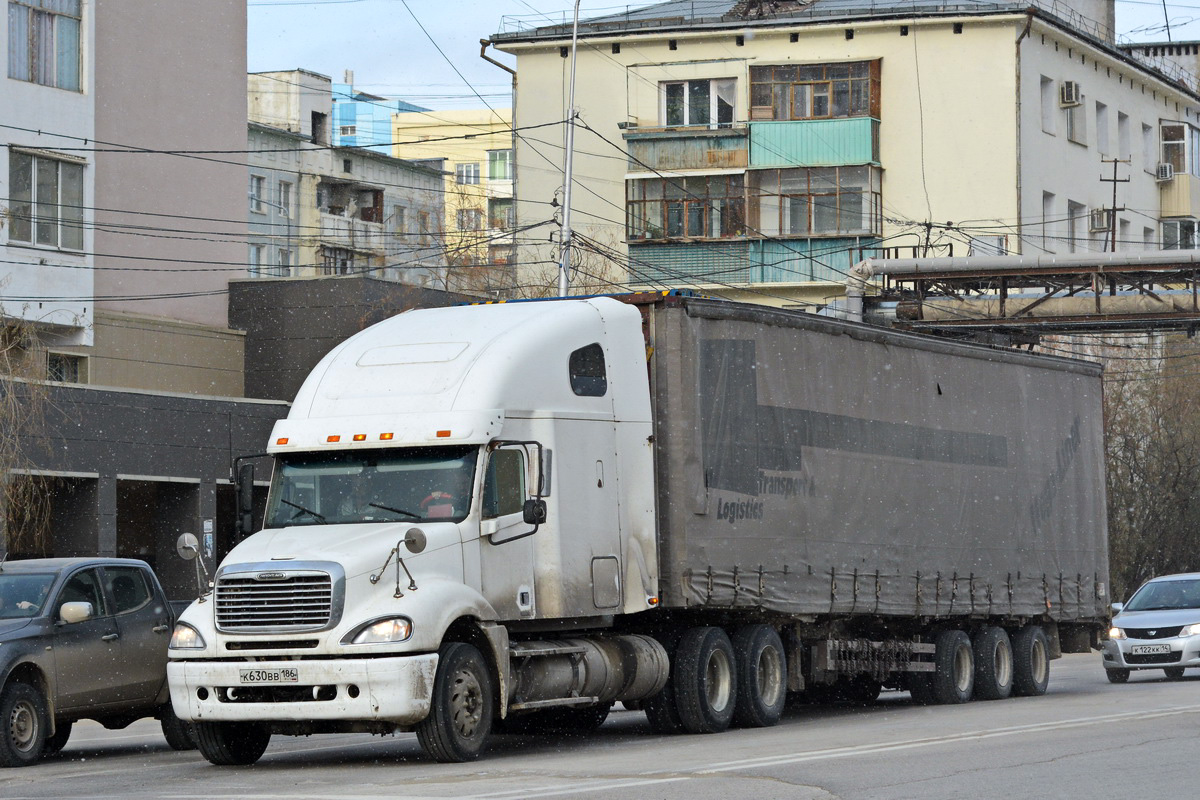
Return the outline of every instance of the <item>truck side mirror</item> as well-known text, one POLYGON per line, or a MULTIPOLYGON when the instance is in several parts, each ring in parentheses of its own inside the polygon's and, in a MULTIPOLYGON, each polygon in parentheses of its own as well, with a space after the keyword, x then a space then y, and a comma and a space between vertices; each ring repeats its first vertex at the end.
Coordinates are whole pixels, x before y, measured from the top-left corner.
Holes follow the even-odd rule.
POLYGON ((235 528, 238 538, 243 538, 253 533, 253 520, 254 498, 253 494, 254 482, 254 464, 246 463, 238 467, 236 477, 237 512, 235 528))
POLYGON ((547 506, 546 501, 540 498, 528 499, 523 503, 523 519, 524 523, 532 525, 540 525, 545 523, 547 519, 547 506))

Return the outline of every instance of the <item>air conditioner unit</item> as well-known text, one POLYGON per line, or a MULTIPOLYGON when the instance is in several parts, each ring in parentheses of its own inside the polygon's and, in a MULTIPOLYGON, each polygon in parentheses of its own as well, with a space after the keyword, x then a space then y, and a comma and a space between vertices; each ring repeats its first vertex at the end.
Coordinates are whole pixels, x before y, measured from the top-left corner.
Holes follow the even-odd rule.
POLYGON ((1155 175, 1156 181, 1161 182, 1171 181, 1174 177, 1174 168, 1172 163, 1161 163, 1157 165, 1155 175))
POLYGON ((1077 81, 1063 81, 1060 86, 1060 105, 1063 107, 1072 107, 1080 105, 1081 101, 1080 87, 1077 81))
POLYGON ((1089 221, 1089 230, 1092 232, 1109 231, 1111 227, 1111 210, 1104 208, 1098 208, 1090 210, 1089 221))

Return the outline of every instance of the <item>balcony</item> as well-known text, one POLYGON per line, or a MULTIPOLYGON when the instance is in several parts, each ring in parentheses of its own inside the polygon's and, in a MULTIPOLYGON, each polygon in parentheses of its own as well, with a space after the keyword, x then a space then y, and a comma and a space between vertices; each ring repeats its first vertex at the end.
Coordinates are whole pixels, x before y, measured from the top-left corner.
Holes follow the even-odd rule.
POLYGON ((732 169, 747 167, 748 162, 747 133, 745 128, 698 128, 683 128, 642 129, 635 132, 625 132, 624 137, 628 143, 630 172, 732 169))
POLYGON ((1185 172, 1176 172, 1172 179, 1159 183, 1161 218, 1181 217, 1200 218, 1200 178, 1185 172))
POLYGON ((869 117, 793 121, 763 121, 749 123, 750 166, 754 167, 825 166, 879 164, 879 121, 869 117))
POLYGON ((386 252, 387 238, 383 224, 321 212, 320 219, 320 240, 323 245, 360 252, 382 254, 386 252))

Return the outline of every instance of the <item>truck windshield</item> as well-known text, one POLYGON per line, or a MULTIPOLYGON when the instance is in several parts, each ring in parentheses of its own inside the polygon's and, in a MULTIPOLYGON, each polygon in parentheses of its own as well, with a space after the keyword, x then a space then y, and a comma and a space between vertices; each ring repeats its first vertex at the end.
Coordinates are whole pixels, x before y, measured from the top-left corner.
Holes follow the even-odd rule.
POLYGON ((478 448, 473 446, 458 446, 299 454, 280 456, 267 508, 265 528, 292 526, 395 521, 462 521, 469 511, 478 448))
POLYGON ((31 617, 39 614, 54 581, 54 574, 26 574, 0 573, 0 619, 31 617))

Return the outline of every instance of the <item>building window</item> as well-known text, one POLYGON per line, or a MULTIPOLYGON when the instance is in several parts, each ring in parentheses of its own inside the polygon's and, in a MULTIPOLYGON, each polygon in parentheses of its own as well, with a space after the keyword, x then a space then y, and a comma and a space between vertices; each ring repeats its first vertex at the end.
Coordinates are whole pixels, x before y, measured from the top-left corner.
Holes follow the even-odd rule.
POLYGON ((351 250, 326 247, 323 250, 323 273, 327 275, 342 275, 349 274, 354 265, 354 255, 351 250))
POLYGON ((1146 124, 1142 124, 1143 167, 1145 171, 1154 174, 1156 171, 1158 152, 1155 141, 1153 126, 1146 124))
POLYGON ((478 162, 472 163, 460 163, 455 166, 456 183, 464 185, 473 185, 479 183, 480 175, 480 166, 478 162))
POLYGON ((1095 105, 1096 120, 1097 148, 1102 157, 1110 155, 1109 113, 1107 105, 1098 101, 1095 105))
POLYGON ((293 184, 289 182, 284 182, 280 181, 278 188, 278 209, 284 217, 290 219, 292 216, 292 192, 293 184))
POLYGON ((346 137, 356 136, 356 125, 344 125, 339 127, 339 132, 341 136, 346 137))
POLYGON ((1118 111, 1117 118, 1117 145, 1118 149, 1117 153, 1117 157, 1123 160, 1131 161, 1132 157, 1130 119, 1127 114, 1118 111))
POLYGON ((391 219, 391 228, 395 233, 404 234, 407 232, 406 223, 406 210, 404 206, 397 205, 393 205, 391 219))
POLYGON ((1056 125, 1058 98, 1054 80, 1045 76, 1040 77, 1040 99, 1041 123, 1043 132, 1054 136, 1056 132, 1056 125))
POLYGON ((488 200, 488 228, 493 229, 509 230, 515 227, 515 210, 512 198, 497 198, 488 200))
POLYGON ((258 277, 261 273, 262 268, 264 261, 264 246, 257 244, 249 244, 248 267, 248 272, 251 277, 258 277))
POLYGON ((1170 163, 1176 174, 1185 174, 1200 175, 1200 130, 1184 123, 1175 122, 1161 125, 1161 163, 1170 163))
POLYGON ((263 200, 265 192, 265 179, 263 176, 251 175, 249 183, 249 201, 250 211, 257 213, 265 213, 263 200))
POLYGON ((662 107, 660 111, 661 124, 665 126, 690 126, 729 127, 734 123, 736 100, 736 81, 732 79, 711 79, 661 83, 662 107))
POLYGON ((1068 215, 1067 222, 1067 250, 1071 253, 1086 250, 1084 235, 1087 229, 1086 206, 1072 201, 1068 201, 1067 208, 1068 215))
POLYGON ((292 253, 289 249, 281 248, 278 251, 277 268, 274 273, 278 277, 288 277, 291 273, 292 253))
POLYGON ((1068 139, 1076 144, 1087 145, 1087 119, 1085 98, 1080 94, 1079 104, 1066 107, 1064 111, 1066 115, 1066 126, 1068 139))
POLYGON ((880 76, 880 61, 795 66, 752 66, 750 72, 751 120, 796 120, 869 116, 879 118, 880 76))
POLYGON ((488 180, 512 180, 512 161, 513 151, 510 149, 488 151, 488 180))
POLYGON ((86 383, 86 361, 85 357, 68 354, 49 352, 47 356, 47 380, 66 383, 86 383))
POLYGON ((69 250, 82 250, 84 245, 83 222, 83 193, 84 165, 10 150, 9 162, 10 210, 9 241, 24 242, 69 250))
POLYGON ((81 91, 80 65, 81 61, 80 29, 81 25, 81 0, 10 0, 8 5, 9 47, 9 77, 15 79, 73 91, 81 91))
POLYGON ((426 245, 430 243, 432 231, 430 220, 430 215, 428 211, 420 211, 418 219, 418 242, 422 245, 426 245))
POLYGON ((509 265, 513 263, 513 247, 510 245, 490 245, 488 253, 488 259, 490 264, 500 266, 509 265))
POLYGON ((867 166, 849 166, 755 171, 749 173, 750 218, 752 226, 765 236, 829 236, 879 234, 881 227, 880 170, 867 166))
POLYGON ((456 218, 457 229, 461 231, 476 231, 482 229, 482 212, 478 209, 459 209, 456 214, 456 218))
POLYGON ((1053 193, 1042 191, 1042 232, 1041 237, 1043 250, 1051 253, 1056 252, 1056 245, 1054 213, 1056 197, 1053 193))
POLYGON ((1197 221, 1193 219, 1181 219, 1177 220, 1167 220, 1162 222, 1162 250, 1183 250, 1200 249, 1200 242, 1197 235, 1197 221))
POLYGON ((633 180, 628 183, 627 214, 627 235, 630 240, 642 240, 672 238, 725 238, 743 235, 745 224, 744 180, 742 174, 699 176, 670 179, 657 178, 633 180))

